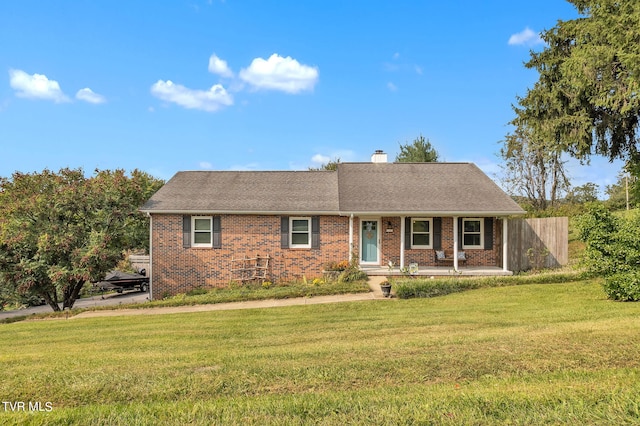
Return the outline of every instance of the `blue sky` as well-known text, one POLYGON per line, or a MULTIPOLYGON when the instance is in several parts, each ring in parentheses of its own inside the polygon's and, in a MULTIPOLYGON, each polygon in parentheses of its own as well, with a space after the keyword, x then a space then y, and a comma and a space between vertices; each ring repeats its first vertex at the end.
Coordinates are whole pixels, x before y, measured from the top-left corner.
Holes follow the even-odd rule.
MULTIPOLYGON (((49 1, 7 0, 0 2, 0 176, 66 167, 93 169, 138 168, 166 180, 179 170, 300 170, 338 157, 343 161, 368 161, 373 150, 382 149, 393 159, 400 143, 408 143, 421 134, 430 140, 444 161, 472 161, 493 177, 500 169, 497 153, 513 116, 511 106, 537 79, 536 73, 523 67, 531 49, 541 49, 538 32, 553 27, 558 19, 573 19, 577 12, 565 0, 427 1, 302 1, 178 0, 157 2, 139 1, 49 1)), ((574 186, 590 181, 603 185, 613 183, 622 164, 594 158, 589 168, 571 162, 570 171, 574 186)))

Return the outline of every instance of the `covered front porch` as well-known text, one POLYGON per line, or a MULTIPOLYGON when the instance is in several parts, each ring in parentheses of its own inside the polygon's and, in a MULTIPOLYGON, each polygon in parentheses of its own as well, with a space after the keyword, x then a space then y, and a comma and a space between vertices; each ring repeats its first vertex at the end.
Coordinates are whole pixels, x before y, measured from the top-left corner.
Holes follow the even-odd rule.
POLYGON ((353 214, 349 216, 349 237, 350 259, 356 258, 361 269, 373 276, 389 275, 452 276, 456 275, 475 276, 499 276, 512 275, 512 271, 508 270, 507 258, 504 254, 509 252, 507 233, 507 221, 503 215, 481 216, 477 214, 441 216, 431 213, 408 215, 381 214, 361 216, 353 214))

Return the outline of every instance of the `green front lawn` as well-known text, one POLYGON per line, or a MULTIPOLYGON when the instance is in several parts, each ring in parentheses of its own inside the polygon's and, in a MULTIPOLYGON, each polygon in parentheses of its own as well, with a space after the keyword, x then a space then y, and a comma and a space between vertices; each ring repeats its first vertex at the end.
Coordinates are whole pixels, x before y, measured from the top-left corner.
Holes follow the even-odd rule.
POLYGON ((13 404, 0 406, 0 424, 139 424, 455 424, 640 424, 640 343, 640 304, 608 302, 598 280, 559 284, 540 284, 480 289, 431 299, 398 299, 265 309, 104 318, 75 318, 0 324, 2 378, 0 388, 2 400, 13 404), (16 402, 39 403, 44 411, 11 412, 16 402))

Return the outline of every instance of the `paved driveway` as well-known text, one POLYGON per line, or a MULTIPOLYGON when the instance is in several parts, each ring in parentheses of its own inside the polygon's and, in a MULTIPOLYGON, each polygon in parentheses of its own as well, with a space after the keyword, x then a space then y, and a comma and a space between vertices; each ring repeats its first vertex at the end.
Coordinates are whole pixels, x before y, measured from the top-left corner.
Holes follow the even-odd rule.
MULTIPOLYGON (((126 304, 147 302, 149 296, 148 292, 141 292, 136 290, 134 291, 126 291, 121 294, 114 293, 112 294, 99 295, 88 298, 79 299, 74 303, 74 308, 87 308, 97 306, 104 306, 126 304)), ((0 311, 0 319, 8 318, 18 316, 30 315, 37 313, 45 313, 52 312, 52 308, 48 305, 44 305, 10 311, 0 311)))

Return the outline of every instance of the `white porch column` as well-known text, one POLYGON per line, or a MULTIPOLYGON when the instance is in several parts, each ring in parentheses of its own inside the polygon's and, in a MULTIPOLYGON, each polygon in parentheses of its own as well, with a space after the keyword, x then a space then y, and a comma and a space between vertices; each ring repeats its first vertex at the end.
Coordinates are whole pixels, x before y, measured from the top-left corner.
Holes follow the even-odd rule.
POLYGON ((503 248, 502 246, 503 258, 503 271, 508 271, 508 221, 506 217, 502 219, 503 225, 502 236, 503 242, 502 240, 503 248))
POLYGON ((147 212, 149 219, 149 270, 147 271, 147 275, 149 278, 149 300, 152 300, 153 290, 153 231, 153 216, 147 212))
POLYGON ((350 263, 353 258, 353 254, 354 256, 353 249, 353 221, 354 217, 352 213, 349 217, 349 261, 350 263))
POLYGON ((454 216, 453 219, 453 255, 454 257, 453 262, 453 266, 455 271, 458 271, 458 236, 458 217, 454 216))
POLYGON ((405 259, 405 216, 401 216, 400 219, 401 219, 400 234, 400 263, 399 267, 404 269, 405 259))

